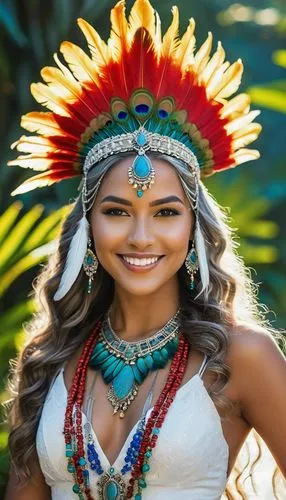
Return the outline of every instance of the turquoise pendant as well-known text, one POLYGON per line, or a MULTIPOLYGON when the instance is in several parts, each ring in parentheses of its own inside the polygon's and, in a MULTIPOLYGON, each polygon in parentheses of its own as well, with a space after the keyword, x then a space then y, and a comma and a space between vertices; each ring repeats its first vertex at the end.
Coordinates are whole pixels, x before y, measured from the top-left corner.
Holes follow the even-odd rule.
POLYGON ((126 364, 122 370, 115 376, 113 380, 107 395, 108 400, 110 401, 113 407, 113 413, 115 414, 119 411, 120 418, 124 417, 126 411, 137 394, 138 390, 138 387, 135 382, 135 376, 132 368, 130 365, 126 364))
POLYGON ((139 180, 139 179, 143 181, 150 175, 152 167, 150 160, 145 154, 141 155, 138 155, 135 159, 132 166, 133 173, 135 177, 139 180))
POLYGON ((142 128, 140 128, 137 135, 135 140, 134 147, 138 154, 131 165, 128 170, 128 182, 133 185, 133 188, 137 189, 137 195, 140 199, 143 195, 145 190, 151 187, 154 182, 155 176, 155 172, 152 166, 151 160, 147 157, 146 152, 149 149, 148 144, 148 138, 147 131, 142 128))
POLYGON ((126 486, 121 475, 119 473, 115 473, 114 467, 110 467, 106 473, 101 476, 97 484, 98 488, 98 495, 100 500, 124 500, 126 497, 126 486))

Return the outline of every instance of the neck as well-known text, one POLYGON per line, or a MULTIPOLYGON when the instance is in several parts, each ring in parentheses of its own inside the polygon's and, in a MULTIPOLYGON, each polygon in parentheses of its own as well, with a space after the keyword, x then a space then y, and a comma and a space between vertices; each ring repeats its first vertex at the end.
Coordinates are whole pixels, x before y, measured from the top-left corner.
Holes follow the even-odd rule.
POLYGON ((166 283, 163 287, 152 294, 146 295, 132 295, 124 290, 115 287, 115 296, 110 311, 110 319, 112 327, 118 336, 127 341, 135 341, 150 337, 164 326, 168 321, 179 309, 179 287, 178 282, 166 283))

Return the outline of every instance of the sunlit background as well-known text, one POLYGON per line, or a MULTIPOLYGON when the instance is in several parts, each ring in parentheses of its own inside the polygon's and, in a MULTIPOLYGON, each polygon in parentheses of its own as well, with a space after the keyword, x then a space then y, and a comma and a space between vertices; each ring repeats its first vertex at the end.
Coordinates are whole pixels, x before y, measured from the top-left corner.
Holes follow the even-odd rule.
MULTIPOLYGON (((251 93, 254 108, 263 110, 259 119, 264 129, 256 144, 262 155, 261 159, 207 179, 206 184, 221 205, 230 209, 232 227, 237 229, 237 238, 240 244, 238 251, 252 270, 253 280, 260 285, 259 298, 271 311, 268 317, 275 327, 284 328, 286 323, 286 243, 285 208, 286 180, 285 171, 286 79, 285 75, 286 59, 285 41, 286 25, 285 4, 283 0, 264 0, 236 3, 226 0, 153 0, 153 5, 160 12, 164 29, 171 21, 171 8, 173 4, 179 5, 182 32, 186 28, 189 18, 194 17, 197 24, 196 33, 198 46, 203 42, 210 30, 214 33, 214 45, 221 40, 230 62, 242 57, 245 69, 241 90, 251 93)), ((61 218, 66 212, 65 205, 76 197, 78 181, 67 181, 62 184, 28 193, 15 199, 8 194, 32 173, 16 167, 6 168, 7 161, 15 156, 9 147, 23 132, 19 127, 20 115, 40 108, 31 96, 29 88, 31 82, 40 80, 39 71, 45 65, 53 65, 52 54, 58 50, 60 41, 66 38, 80 45, 83 41, 75 19, 81 16, 94 25, 105 39, 109 32, 109 11, 115 2, 108 0, 52 0, 48 1, 0 0, 0 125, 1 163, 0 176, 1 190, 0 239, 1 248, 0 261, 0 329, 0 398, 3 402, 7 397, 4 388, 6 381, 9 359, 15 357, 23 339, 22 324, 28 321, 35 308, 29 295, 32 281, 48 254, 53 251, 61 218)), ((7 443, 7 431, 3 423, 0 429, 0 498, 3 492, 8 470, 7 443)), ((271 500, 269 489, 262 484, 261 494, 247 497, 271 500)), ((269 476, 268 464, 259 477, 269 476)), ((127 1, 127 7, 131 7, 132 1, 127 1)))

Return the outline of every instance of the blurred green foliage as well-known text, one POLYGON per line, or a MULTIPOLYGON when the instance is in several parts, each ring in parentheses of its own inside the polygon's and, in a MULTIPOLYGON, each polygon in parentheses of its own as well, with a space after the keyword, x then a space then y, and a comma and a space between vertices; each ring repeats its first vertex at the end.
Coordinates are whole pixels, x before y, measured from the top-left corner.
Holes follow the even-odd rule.
MULTIPOLYGON (((262 155, 260 160, 210 178, 206 182, 208 188, 222 206, 230 208, 232 226, 237 229, 240 243, 239 251, 249 266, 255 266, 254 280, 260 284, 260 299, 275 311, 276 317, 272 316, 274 326, 285 326, 286 280, 285 276, 286 260, 285 195, 286 191, 285 168, 285 84, 286 51, 282 49, 285 42, 286 24, 282 0, 255 0, 250 3, 233 3, 228 0, 203 0, 199 2, 187 0, 153 0, 153 5, 159 10, 164 30, 170 21, 173 2, 179 5, 182 31, 186 26, 189 18, 193 16, 197 23, 197 46, 205 39, 209 30, 214 32, 215 40, 222 40, 230 62, 241 56, 245 67, 242 89, 250 92, 255 106, 262 109, 261 121, 264 128, 257 145, 262 155)), ((115 2, 108 0, 60 0, 19 2, 15 0, 0 0, 0 143, 2 147, 0 176, 1 196, 0 242, 1 246, 0 275, 0 320, 1 328, 0 343, 1 367, 0 402, 8 398, 5 389, 9 359, 14 357, 23 339, 22 324, 28 321, 34 311, 33 301, 28 296, 32 281, 45 258, 53 249, 53 240, 59 228, 60 220, 66 209, 60 209, 77 196, 77 181, 72 180, 48 189, 43 189, 21 196, 21 201, 12 201, 9 193, 31 174, 19 168, 6 168, 7 161, 13 157, 8 147, 22 132, 19 126, 19 115, 39 108, 30 95, 29 87, 31 82, 40 80, 40 68, 53 63, 52 55, 58 48, 61 40, 68 39, 81 45, 82 39, 76 25, 76 17, 83 17, 96 26, 102 37, 107 38, 109 31, 109 9, 115 2)), ((3 423, 0 429, 0 497, 4 490, 8 465, 6 444, 8 431, 3 423)), ((126 4, 129 9, 133 0, 127 0, 126 4)))

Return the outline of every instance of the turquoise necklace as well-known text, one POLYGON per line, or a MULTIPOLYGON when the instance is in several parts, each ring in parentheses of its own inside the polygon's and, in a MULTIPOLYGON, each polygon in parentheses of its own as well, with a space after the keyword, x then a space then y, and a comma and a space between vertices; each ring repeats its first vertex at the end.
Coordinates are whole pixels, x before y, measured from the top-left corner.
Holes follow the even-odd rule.
POLYGON ((138 393, 139 385, 141 385, 151 370, 156 370, 165 367, 170 359, 172 359, 178 347, 179 318, 179 310, 157 333, 146 339, 135 342, 128 342, 119 338, 113 330, 111 326, 108 313, 104 318, 101 332, 99 336, 99 340, 94 348, 89 362, 89 366, 100 371, 105 383, 110 386, 107 395, 107 397, 113 408, 113 414, 119 413, 120 417, 123 418, 127 410, 138 393))

